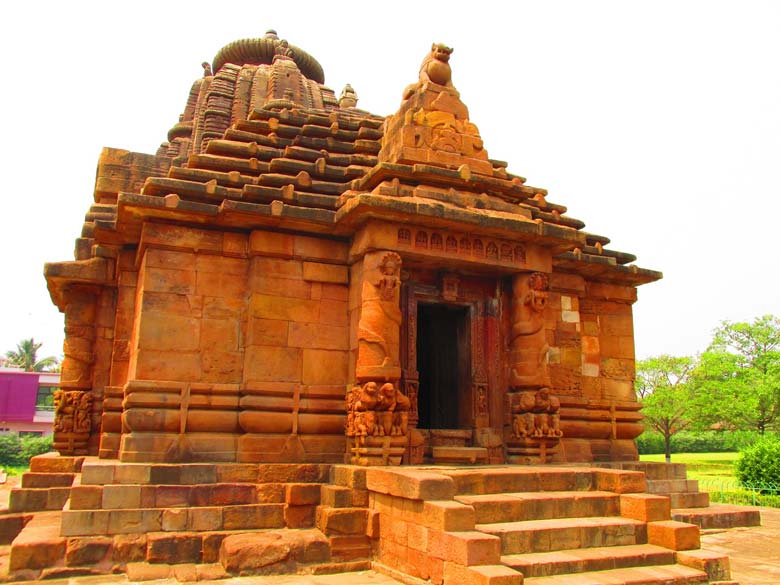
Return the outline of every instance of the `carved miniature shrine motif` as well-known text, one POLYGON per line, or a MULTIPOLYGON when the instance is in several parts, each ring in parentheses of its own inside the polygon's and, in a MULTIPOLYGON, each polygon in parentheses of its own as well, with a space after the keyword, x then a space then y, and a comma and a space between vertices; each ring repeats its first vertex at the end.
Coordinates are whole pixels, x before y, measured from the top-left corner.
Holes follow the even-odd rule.
POLYGON ((523 266, 527 263, 526 249, 524 245, 503 240, 488 240, 484 243, 481 238, 445 231, 440 232, 436 231, 429 233, 429 230, 421 229, 399 228, 397 232, 397 245, 402 249, 409 247, 417 251, 423 252, 429 250, 438 254, 444 253, 476 261, 484 261, 489 260, 493 263, 500 262, 509 265, 516 265, 523 266))

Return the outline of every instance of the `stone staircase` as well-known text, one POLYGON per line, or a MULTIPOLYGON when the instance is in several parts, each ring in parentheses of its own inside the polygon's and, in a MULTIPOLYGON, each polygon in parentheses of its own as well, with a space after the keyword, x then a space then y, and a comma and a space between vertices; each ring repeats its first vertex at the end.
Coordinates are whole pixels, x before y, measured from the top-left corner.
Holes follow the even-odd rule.
MULTIPOLYGON (((7 507, 0 509, 0 580, 9 573, 10 553, 11 545, 29 525, 26 535, 46 533, 41 540, 49 542, 54 531, 54 537, 58 538, 58 524, 59 513, 69 496, 72 483, 79 473, 85 457, 60 457, 51 453, 32 458, 30 471, 23 474, 19 487, 12 487, 8 493, 7 507), (56 529, 51 528, 57 523, 56 529)), ((24 537, 19 540, 21 549, 26 547, 24 537)), ((43 547, 49 551, 53 548, 48 544, 43 547)))
MULTIPOLYGON (((69 497, 61 511, 37 511, 13 540, 4 579, 40 579, 125 572, 131 581, 173 578, 182 581, 218 579, 236 575, 335 573, 376 568, 404 582, 461 585, 556 585, 564 583, 618 585, 683 585, 728 582, 728 559, 699 549, 699 527, 670 519, 670 498, 646 493, 645 474, 634 471, 596 468, 503 466, 364 467, 320 464, 244 464, 232 463, 144 464, 87 458, 73 474, 69 497)), ((36 474, 61 472, 40 470, 50 464, 38 464, 36 474)), ((43 480, 42 474, 24 489, 46 489, 30 486, 43 480)))
MULTIPOLYGON (((671 520, 669 498, 644 493, 644 475, 636 472, 567 468, 515 468, 440 470, 455 482, 454 502, 465 507, 460 510, 461 523, 450 531, 451 536, 471 545, 473 556, 463 555, 456 562, 466 567, 454 567, 452 558, 444 563, 443 582, 463 585, 480 583, 544 585, 575 584, 637 584, 687 585, 697 583, 715 583, 729 578, 728 559, 699 549, 699 530, 696 526, 671 520), (468 521, 469 509, 473 510, 473 526, 468 521), (491 542, 483 537, 493 538, 495 552, 491 552, 491 542), (501 572, 497 564, 513 572, 501 572)), ((431 583, 440 583, 433 574, 431 583)))
MULTIPOLYGON (((669 500, 662 497, 600 490, 585 476, 558 476, 549 491, 534 491, 533 479, 514 486, 522 491, 495 494, 457 495, 455 500, 474 507, 476 518, 475 530, 496 536, 501 540, 501 562, 523 574, 525 583, 581 583, 590 581, 601 583, 626 582, 655 575, 663 577, 663 583, 683 584, 708 582, 708 576, 701 571, 676 564, 675 551, 649 542, 650 522, 669 521, 669 500)), ((686 548, 698 546, 698 531, 686 526, 669 526, 669 530, 689 531, 688 541, 683 544, 686 548)))
POLYGON ((612 468, 644 472, 646 477, 647 493, 669 496, 671 503, 671 515, 674 520, 695 524, 702 529, 725 529, 737 527, 759 526, 761 522, 760 513, 756 508, 710 503, 709 493, 699 491, 699 481, 687 479, 687 469, 684 463, 626 462, 607 464, 612 468))
POLYGON ((328 573, 368 569, 371 547, 366 535, 367 491, 361 496, 353 490, 342 491, 330 484, 330 465, 311 464, 138 464, 88 458, 73 479, 68 498, 60 512, 38 512, 12 541, 7 576, 19 579, 49 578, 123 571, 133 580, 176 578, 181 580, 212 579, 241 574, 328 573))
POLYGON ((33 457, 30 466, 30 471, 23 474, 20 487, 10 489, 8 511, 12 513, 43 511, 60 511, 69 497, 71 487, 75 478, 80 471, 84 461, 85 457, 60 457, 53 453, 33 457))

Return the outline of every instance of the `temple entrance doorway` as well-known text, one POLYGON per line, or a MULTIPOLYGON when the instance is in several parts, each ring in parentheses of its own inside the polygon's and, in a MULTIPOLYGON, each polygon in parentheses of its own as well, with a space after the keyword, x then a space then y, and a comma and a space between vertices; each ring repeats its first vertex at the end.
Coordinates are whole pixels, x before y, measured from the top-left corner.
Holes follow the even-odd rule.
POLYGON ((419 303, 417 309, 417 369, 419 373, 418 429, 459 429, 470 428, 473 424, 473 415, 469 398, 471 385, 471 353, 469 307, 453 305, 419 303))
POLYGON ((502 414, 503 395, 497 389, 502 387, 500 336, 500 306, 495 278, 464 277, 455 273, 437 274, 423 271, 413 272, 404 285, 402 301, 401 360, 403 393, 410 397, 411 409, 409 416, 410 428, 415 430, 404 460, 412 464, 472 464, 503 463, 502 414))

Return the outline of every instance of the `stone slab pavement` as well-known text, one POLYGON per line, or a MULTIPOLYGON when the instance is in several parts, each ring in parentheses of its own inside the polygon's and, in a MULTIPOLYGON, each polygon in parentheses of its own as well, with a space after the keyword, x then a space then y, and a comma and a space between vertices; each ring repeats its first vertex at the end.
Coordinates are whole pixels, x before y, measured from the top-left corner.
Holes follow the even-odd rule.
POLYGON ((774 508, 759 507, 761 518, 761 526, 735 528, 724 530, 712 530, 704 531, 701 538, 702 548, 729 555, 732 578, 742 585, 780 585, 780 509, 774 508))

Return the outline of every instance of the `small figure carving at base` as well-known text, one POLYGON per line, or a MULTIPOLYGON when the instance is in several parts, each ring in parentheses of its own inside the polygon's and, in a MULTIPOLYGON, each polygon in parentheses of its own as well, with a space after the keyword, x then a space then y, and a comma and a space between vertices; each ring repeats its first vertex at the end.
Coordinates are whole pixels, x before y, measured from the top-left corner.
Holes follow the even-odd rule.
POLYGON ((374 382, 367 382, 362 388, 359 398, 355 404, 355 435, 358 437, 373 436, 377 433, 376 414, 375 410, 378 400, 378 395, 377 384, 374 382))
POLYGON ((551 394, 549 388, 543 387, 534 393, 522 391, 512 405, 513 419, 512 425, 515 438, 560 438, 563 434, 560 428, 560 417, 559 413, 560 405, 559 399, 551 394))
POLYGON ((406 436, 408 432, 408 419, 411 401, 390 382, 385 383, 379 388, 377 382, 369 381, 362 386, 355 384, 346 396, 347 414, 345 434, 349 437, 354 437, 356 446, 366 445, 366 437, 397 437, 406 436))
POLYGON ((404 395, 401 391, 397 390, 396 393, 396 397, 395 410, 393 424, 393 435, 400 436, 405 436, 408 432, 408 424, 409 412, 411 408, 411 402, 410 398, 404 395))
POLYGON ((379 436, 384 436, 393 434, 393 424, 394 412, 396 404, 396 391, 392 383, 384 383, 379 390, 379 400, 377 405, 377 409, 380 419, 380 423, 378 426, 378 432, 379 436))

